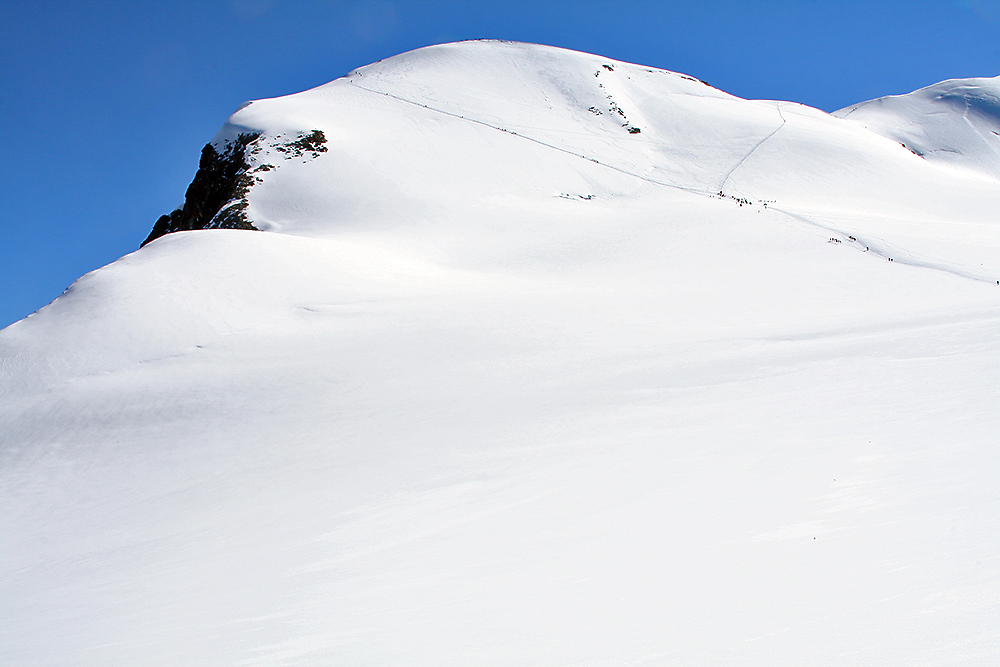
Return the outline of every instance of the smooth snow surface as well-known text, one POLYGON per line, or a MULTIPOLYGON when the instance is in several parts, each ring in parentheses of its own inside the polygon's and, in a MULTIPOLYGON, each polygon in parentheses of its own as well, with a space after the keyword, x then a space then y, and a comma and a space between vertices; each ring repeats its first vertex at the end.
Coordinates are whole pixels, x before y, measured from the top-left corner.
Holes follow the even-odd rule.
POLYGON ((908 94, 881 98, 835 111, 834 115, 857 121, 869 129, 901 143, 923 157, 976 172, 985 177, 1000 181, 1000 76, 993 78, 975 78, 944 81, 908 94))
MULTIPOLYGON (((268 233, 218 230, 175 233, 80 279, 56 302, 0 333, 0 664, 14 666, 569 665, 988 665, 1000 659, 1000 183, 977 172, 919 157, 898 142, 922 115, 918 104, 879 115, 878 129, 847 119, 789 102, 741 100, 682 75, 548 47, 471 41, 423 49, 368 66, 315 90, 244 106, 216 139, 251 130, 265 133, 254 163, 274 166, 250 192, 248 216, 268 233), (326 133, 328 152, 290 159, 272 147, 316 128, 326 133)), ((986 158, 943 118, 920 125, 926 136, 984 166, 986 158)))

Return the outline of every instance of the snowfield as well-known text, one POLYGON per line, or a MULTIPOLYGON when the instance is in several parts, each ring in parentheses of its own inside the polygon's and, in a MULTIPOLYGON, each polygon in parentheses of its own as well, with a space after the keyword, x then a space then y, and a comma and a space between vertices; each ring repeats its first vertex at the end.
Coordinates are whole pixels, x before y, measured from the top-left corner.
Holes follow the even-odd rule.
POLYGON ((920 156, 976 172, 990 179, 996 179, 1000 170, 1000 78, 950 80, 932 85, 909 94, 882 98, 839 110, 834 115, 861 122, 867 128, 902 143, 920 156), (961 113, 961 121, 956 118, 961 113))
POLYGON ((549 47, 482 40, 424 48, 373 64, 311 91, 244 105, 214 138, 219 145, 247 131, 263 133, 250 166, 271 165, 249 192, 247 216, 262 231, 208 230, 172 233, 80 279, 52 304, 0 332, 0 664, 13 666, 600 665, 983 665, 1000 663, 1000 176, 999 78, 958 80, 828 114, 796 103, 737 99, 688 76, 549 47), (327 153, 291 157, 273 147, 315 129, 325 133, 327 153))

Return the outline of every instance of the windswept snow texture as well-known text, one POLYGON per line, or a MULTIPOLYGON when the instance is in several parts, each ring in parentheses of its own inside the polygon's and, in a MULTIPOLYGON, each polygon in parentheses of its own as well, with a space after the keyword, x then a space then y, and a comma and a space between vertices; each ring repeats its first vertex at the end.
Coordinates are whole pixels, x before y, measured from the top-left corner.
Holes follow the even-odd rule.
MULTIPOLYGON (((374 64, 311 91, 244 106, 213 141, 261 132, 249 169, 268 164, 247 194, 246 216, 259 230, 176 231, 77 281, 61 298, 0 334, 0 662, 10 666, 619 665, 983 665, 1000 663, 1000 183, 920 156, 898 144, 914 114, 879 115, 883 137, 853 120, 792 103, 738 99, 687 76, 548 47, 491 41, 428 47, 374 64), (326 153, 289 157, 274 148, 317 129, 327 138, 326 153)), ((971 110, 921 124, 928 146, 949 145, 972 164, 984 156, 949 121, 987 127, 971 110)))
POLYGON ((842 109, 833 114, 860 123, 872 131, 899 142, 927 159, 967 169, 989 178, 1000 180, 1000 76, 993 78, 975 78, 944 81, 908 94, 881 98, 842 109))

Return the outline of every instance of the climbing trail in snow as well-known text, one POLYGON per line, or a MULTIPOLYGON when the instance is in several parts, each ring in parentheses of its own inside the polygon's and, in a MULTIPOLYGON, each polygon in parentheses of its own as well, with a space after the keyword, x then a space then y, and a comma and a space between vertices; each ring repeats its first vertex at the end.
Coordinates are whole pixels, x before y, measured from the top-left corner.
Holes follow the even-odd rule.
POLYGON ((775 103, 781 122, 779 126, 769 134, 763 138, 753 146, 750 150, 724 177, 720 183, 719 188, 719 192, 724 192, 725 185, 732 175, 757 149, 781 130, 787 122, 781 111, 781 101, 776 101, 775 103))
MULTIPOLYGON (((724 191, 724 187, 734 173, 765 143, 777 134, 788 123, 782 112, 780 101, 774 102, 781 122, 775 129, 761 139, 728 171, 721 181, 718 192, 684 186, 655 179, 601 161, 596 158, 583 154, 477 119, 444 110, 387 92, 368 88, 350 80, 350 84, 359 89, 454 118, 476 124, 594 163, 603 167, 641 180, 649 183, 715 199, 724 191)), ((952 266, 932 259, 918 256, 902 248, 897 248, 876 237, 866 240, 861 240, 835 227, 818 222, 798 213, 772 206, 764 206, 798 222, 835 234, 840 242, 844 242, 876 257, 902 264, 939 271, 980 282, 995 283, 996 279, 983 273, 952 266)), ((742 205, 752 201, 733 198, 742 205)))
POLYGON ((947 264, 941 261, 915 254, 905 249, 888 243, 877 237, 858 237, 830 225, 821 223, 803 215, 777 207, 772 206, 768 208, 799 222, 835 234, 837 242, 846 244, 856 249, 891 262, 943 272, 970 280, 992 284, 997 282, 996 278, 985 273, 947 264))
POLYGON ((473 118, 468 117, 431 106, 383 91, 375 90, 362 86, 353 81, 349 83, 355 87, 370 93, 382 95, 409 104, 458 119, 470 122, 523 139, 572 156, 592 162, 601 166, 656 185, 677 189, 695 194, 714 197, 715 193, 705 190, 657 180, 601 161, 596 158, 572 151, 556 145, 473 118))

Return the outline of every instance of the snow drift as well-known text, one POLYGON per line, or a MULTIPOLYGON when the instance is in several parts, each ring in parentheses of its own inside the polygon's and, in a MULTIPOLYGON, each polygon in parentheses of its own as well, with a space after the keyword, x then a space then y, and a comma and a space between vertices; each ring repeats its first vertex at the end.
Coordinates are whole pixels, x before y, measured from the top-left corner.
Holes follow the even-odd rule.
MULTIPOLYGON (((930 123, 917 102, 861 123, 863 105, 846 119, 790 102, 741 100, 688 76, 549 47, 497 42, 466 42, 422 49, 361 68, 314 91, 243 105, 213 142, 249 135, 240 210, 258 231, 215 229, 169 233, 113 264, 83 277, 52 304, 0 333, 0 662, 13 665, 622 664, 985 664, 1000 659, 996 614, 1000 586, 997 435, 1000 431, 1000 226, 995 213, 1000 187, 979 150, 954 138, 988 127, 988 114, 946 114, 930 123), (909 139, 918 124, 927 146, 948 146, 958 158, 941 161, 909 139), (294 153, 286 147, 319 130, 327 151, 294 153)), ((947 82, 953 91, 987 84, 947 82)))

